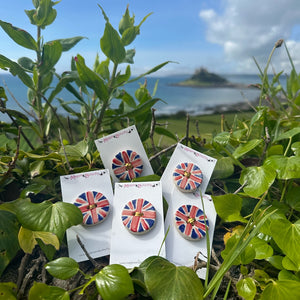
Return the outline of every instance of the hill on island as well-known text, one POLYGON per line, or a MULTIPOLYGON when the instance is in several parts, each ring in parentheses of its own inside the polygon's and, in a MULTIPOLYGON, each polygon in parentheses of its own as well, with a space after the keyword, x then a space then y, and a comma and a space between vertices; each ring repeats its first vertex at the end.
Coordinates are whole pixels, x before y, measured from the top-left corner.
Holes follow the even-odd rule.
POLYGON ((239 84, 231 83, 225 78, 221 76, 214 73, 209 72, 206 68, 200 68, 195 71, 195 73, 188 79, 180 82, 175 85, 179 86, 200 87, 227 87, 236 88, 242 86, 239 84))

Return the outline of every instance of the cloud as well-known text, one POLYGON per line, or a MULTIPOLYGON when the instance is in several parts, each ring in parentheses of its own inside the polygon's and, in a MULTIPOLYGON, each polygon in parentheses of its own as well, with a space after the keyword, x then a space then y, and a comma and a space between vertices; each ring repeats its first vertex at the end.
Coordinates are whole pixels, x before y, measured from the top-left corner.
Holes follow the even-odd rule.
MULTIPOLYGON (((279 39, 285 40, 296 66, 300 67, 300 41, 292 37, 292 33, 294 26, 299 25, 300 15, 300 0, 263 0, 242 1, 238 0, 223 0, 223 11, 217 12, 212 9, 201 10, 199 15, 206 25, 206 38, 209 42, 221 45, 224 51, 224 63, 230 63, 235 62, 237 72, 256 72, 257 70, 252 58, 254 56, 261 65, 264 66, 275 42, 279 39)), ((282 49, 277 50, 272 61, 278 71, 289 67, 288 60, 284 47, 280 48, 282 49)))

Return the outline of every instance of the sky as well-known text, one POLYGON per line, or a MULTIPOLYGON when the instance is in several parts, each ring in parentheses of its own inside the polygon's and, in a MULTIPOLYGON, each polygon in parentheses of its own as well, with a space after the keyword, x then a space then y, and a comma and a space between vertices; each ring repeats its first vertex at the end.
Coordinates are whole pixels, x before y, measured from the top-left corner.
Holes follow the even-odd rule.
MULTIPOLYGON (((47 27, 42 33, 45 42, 61 38, 67 38, 75 36, 82 36, 86 37, 71 50, 63 54, 61 60, 56 67, 57 71, 61 72, 69 70, 71 57, 80 54, 85 58, 87 64, 91 67, 98 52, 102 61, 106 57, 101 52, 99 40, 104 31, 105 21, 98 4, 103 7, 112 25, 117 29, 120 20, 128 4, 130 13, 134 14, 136 24, 140 23, 144 16, 152 12, 148 19, 142 24, 140 32, 136 39, 127 49, 134 48, 136 52, 134 63, 131 67, 133 74, 140 74, 165 61, 173 61, 157 73, 158 76, 177 74, 193 74, 196 69, 204 67, 210 71, 222 74, 257 74, 258 70, 254 62, 254 56, 263 69, 274 44, 279 39, 284 39, 296 66, 300 71, 300 0, 166 0, 63 0, 55 6, 57 13, 57 17, 53 24, 47 27)), ((32 0, 15 0, 7 1, 1 0, 0 20, 10 23, 29 32, 35 37, 36 31, 23 10, 33 9, 32 0)), ((16 45, 0 27, 0 53, 14 60, 24 56, 35 58, 34 53, 16 45)), ((272 62, 273 69, 277 72, 290 72, 289 60, 285 48, 281 47, 275 50, 272 62)))

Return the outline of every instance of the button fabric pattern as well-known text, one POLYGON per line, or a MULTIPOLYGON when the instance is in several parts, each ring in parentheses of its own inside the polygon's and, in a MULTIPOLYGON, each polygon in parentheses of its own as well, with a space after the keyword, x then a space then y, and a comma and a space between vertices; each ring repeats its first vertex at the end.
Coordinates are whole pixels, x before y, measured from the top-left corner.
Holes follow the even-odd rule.
POLYGON ((136 234, 142 234, 146 233, 154 227, 156 219, 156 211, 153 205, 149 201, 139 198, 128 202, 124 207, 122 214, 122 220, 123 224, 131 233, 136 234))
POLYGON ((184 162, 177 165, 173 173, 173 178, 176 186, 183 192, 195 192, 200 186, 203 180, 203 175, 201 169, 196 165, 192 163, 190 163, 184 162))
POLYGON ((126 150, 118 153, 114 158, 112 162, 112 169, 116 177, 121 180, 127 180, 129 181, 140 176, 143 170, 143 164, 142 160, 138 154, 134 151, 130 150, 126 150))
POLYGON ((83 225, 94 225, 103 222, 108 215, 110 210, 110 205, 108 200, 102 193, 94 191, 87 191, 78 196, 74 203, 81 211, 83 215, 83 225))
POLYGON ((205 227, 205 223, 209 229, 209 223, 206 216, 205 217, 203 211, 196 206, 192 205, 181 205, 175 213, 175 225, 180 234, 186 239, 194 241, 202 239, 206 235, 205 227))

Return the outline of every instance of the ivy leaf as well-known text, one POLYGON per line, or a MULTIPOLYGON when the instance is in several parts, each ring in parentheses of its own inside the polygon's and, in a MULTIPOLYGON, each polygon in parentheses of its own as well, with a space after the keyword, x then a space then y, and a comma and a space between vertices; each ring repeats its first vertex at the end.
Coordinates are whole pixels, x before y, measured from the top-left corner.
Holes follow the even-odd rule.
POLYGON ((12 24, 4 22, 0 19, 0 25, 4 31, 8 34, 11 39, 19 45, 25 48, 32 50, 36 50, 38 49, 37 44, 33 37, 26 31, 19 28, 13 26, 12 24))
POLYGON ((277 178, 280 179, 286 180, 300 177, 300 156, 294 156, 288 157, 277 155, 276 155, 268 157, 264 163, 265 168, 273 168, 277 173, 277 178))
POLYGON ((290 186, 286 195, 286 202, 289 206, 295 210, 300 211, 300 186, 290 186))
POLYGON ((0 276, 6 267, 9 263, 14 257, 19 249, 18 239, 18 235, 19 227, 15 214, 8 211, 0 210, 0 233, 1 237, 0 242, 0 276))
POLYGON ((299 270, 300 267, 300 254, 299 250, 300 232, 300 220, 299 220, 293 224, 286 219, 278 219, 272 221, 270 225, 271 234, 276 243, 281 249, 294 263, 299 270))
POLYGON ((46 270, 54 277, 64 280, 68 279, 75 275, 76 275, 79 270, 79 266, 77 262, 73 259, 68 257, 62 257, 50 262, 45 265, 46 270))
POLYGON ((254 237, 251 241, 250 243, 253 247, 255 251, 256 255, 255 254, 255 259, 265 259, 272 256, 273 254, 273 249, 267 242, 262 239, 261 239, 258 237, 254 237))
POLYGON ((256 286, 254 281, 251 277, 247 277, 247 278, 241 280, 237 282, 236 287, 238 291, 238 294, 246 300, 253 300, 256 294, 256 286))
POLYGON ((300 299, 300 283, 299 281, 287 280, 280 280, 278 281, 272 281, 266 286, 261 295, 261 300, 271 300, 269 299, 284 300, 288 299, 291 300, 296 300, 300 299))
POLYGON ((126 268, 121 265, 114 264, 105 267, 97 274, 96 274, 95 278, 97 289, 103 300, 108 300, 123 299, 129 295, 134 293, 133 283, 126 268))
POLYGON ((292 144, 291 147, 291 148, 294 152, 295 156, 300 156, 300 142, 296 142, 292 144))
POLYGON ((20 204, 17 208, 17 217, 20 223, 25 227, 33 231, 43 231, 55 233, 61 242, 63 237, 66 230, 70 227, 82 223, 82 214, 78 208, 74 205, 69 203, 60 202, 52 203, 47 201, 37 204, 25 201, 24 202, 20 202, 20 204))
POLYGON ((240 177, 240 184, 242 185, 246 184, 244 188, 243 189, 245 193, 252 197, 256 198, 260 196, 266 191, 269 189, 269 188, 273 183, 276 177, 276 172, 272 169, 263 166, 261 167, 249 167, 243 170, 240 177))
POLYGON ((56 235, 50 232, 34 231, 25 228, 21 226, 18 236, 18 238, 20 246, 25 253, 27 253, 31 254, 36 245, 38 244, 36 239, 41 239, 44 244, 48 244, 53 245, 58 251, 59 247, 59 241, 56 235))
POLYGON ((68 300, 70 299, 69 294, 66 290, 63 289, 55 286, 49 286, 43 283, 34 282, 33 286, 32 287, 29 292, 28 299, 29 300, 68 300))
POLYGON ((149 263, 144 272, 144 278, 146 286, 152 298, 156 300, 175 299, 179 300, 188 299, 203 300, 203 287, 201 281, 192 269, 183 266, 177 267, 165 259, 161 257, 154 257, 149 263))
POLYGON ((238 195, 234 194, 228 194, 224 195, 218 196, 213 196, 212 198, 218 215, 226 222, 241 221, 239 222, 247 223, 247 220, 242 217, 240 213, 242 206, 242 200, 238 195))
POLYGON ((254 149, 260 144, 262 143, 262 140, 260 139, 254 139, 244 144, 240 144, 233 153, 232 155, 237 159, 242 156, 254 149))

